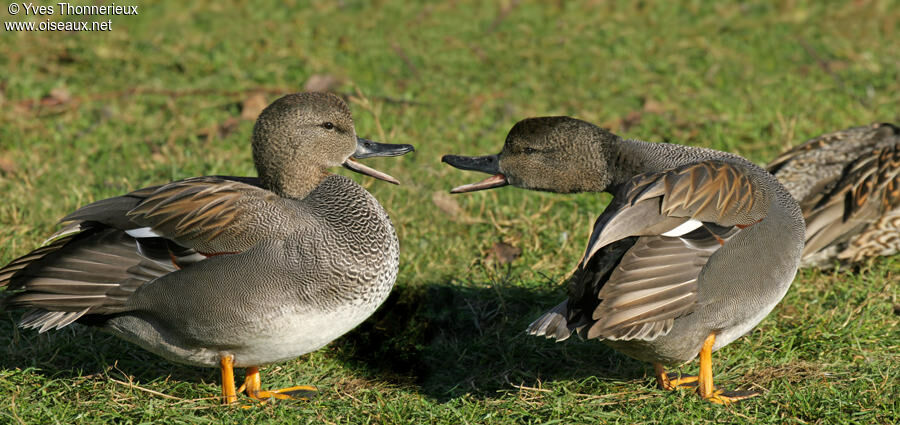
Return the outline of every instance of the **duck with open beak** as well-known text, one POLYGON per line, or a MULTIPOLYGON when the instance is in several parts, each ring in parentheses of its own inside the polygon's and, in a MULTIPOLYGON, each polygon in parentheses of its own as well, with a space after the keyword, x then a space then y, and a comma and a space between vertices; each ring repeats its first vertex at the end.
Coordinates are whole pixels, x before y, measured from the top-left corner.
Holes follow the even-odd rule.
POLYGON ((443 161, 457 168, 491 174, 487 179, 452 189, 453 194, 506 186, 559 193, 608 192, 615 196, 598 218, 578 266, 567 281, 569 297, 533 322, 526 332, 563 342, 576 332, 584 338, 600 340, 629 357, 652 363, 661 389, 696 389, 700 396, 713 403, 728 404, 759 394, 753 391, 726 391, 713 386, 712 353, 753 329, 785 295, 796 272, 803 246, 804 221, 796 201, 772 175, 738 155, 696 147, 626 140, 590 123, 569 117, 541 117, 522 120, 511 129, 499 154, 473 157, 445 155, 443 161), (667 373, 665 368, 685 364, 699 356, 700 374, 693 378, 667 373))
POLYGON ((442 161, 458 169, 473 171, 478 171, 491 174, 491 176, 479 182, 459 186, 451 189, 451 193, 462 193, 482 190, 504 186, 510 184, 504 174, 500 172, 498 154, 493 155, 477 156, 446 155, 442 157, 442 161))
POLYGON ((415 150, 413 146, 408 144, 388 144, 375 142, 364 138, 357 137, 357 146, 355 151, 343 164, 344 167, 353 171, 395 184, 399 184, 398 180, 387 174, 364 165, 356 160, 363 159, 373 157, 390 157, 403 155, 415 150))

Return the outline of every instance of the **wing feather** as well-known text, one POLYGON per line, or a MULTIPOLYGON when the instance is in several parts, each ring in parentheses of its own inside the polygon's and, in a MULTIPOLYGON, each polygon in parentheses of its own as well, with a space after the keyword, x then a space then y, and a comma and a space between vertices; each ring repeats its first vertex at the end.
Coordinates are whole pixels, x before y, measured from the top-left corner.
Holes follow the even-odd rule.
MULTIPOLYGON (((627 237, 639 236, 632 246, 622 255, 609 277, 592 283, 601 286, 594 292, 596 299, 589 326, 585 327, 586 337, 619 340, 637 339, 652 340, 670 331, 676 318, 692 313, 697 301, 699 275, 711 256, 742 228, 763 220, 774 196, 762 188, 757 179, 766 173, 752 165, 726 160, 708 160, 661 172, 637 176, 618 193, 610 206, 598 219, 580 268, 589 270, 598 260, 596 254, 609 244, 627 237), (702 222, 701 228, 677 237, 661 236, 689 220, 702 222)), ((567 305, 579 305, 585 302, 570 298, 567 305)))
MULTIPOLYGON (((269 191, 248 183, 216 177, 200 177, 175 182, 159 187, 128 212, 127 216, 137 225, 150 227, 153 231, 182 245, 203 252, 237 252, 244 251, 258 242, 258 235, 264 233, 253 231, 270 217, 286 217, 295 213, 295 209, 289 207, 284 199, 269 191)), ((288 231, 277 225, 285 220, 266 221, 266 234, 271 235, 288 231)))
POLYGON ((582 264, 603 246, 627 236, 660 235, 691 219, 727 227, 738 225, 751 225, 764 218, 772 197, 753 181, 749 169, 752 165, 723 160, 708 160, 658 173, 649 173, 637 176, 626 186, 597 221, 583 259, 582 264), (620 196, 625 201, 615 202, 620 196))
POLYGON ((137 190, 126 195, 94 202, 66 216, 62 221, 70 223, 51 237, 45 245, 11 262, 0 270, 0 286, 9 286, 8 294, 3 301, 4 306, 31 308, 21 322, 21 326, 39 328, 41 332, 65 326, 86 314, 114 314, 128 309, 128 298, 141 286, 157 278, 208 258, 199 252, 217 253, 242 251, 255 244, 260 234, 278 234, 278 224, 267 222, 266 232, 255 232, 253 227, 265 222, 266 216, 290 214, 293 210, 272 193, 259 187, 256 180, 230 177, 200 177, 137 190), (138 232, 143 227, 152 231, 138 232))
POLYGON ((807 223, 806 245, 803 252, 803 263, 807 265, 828 265, 836 258, 857 261, 872 255, 889 255, 900 250, 900 243, 883 237, 896 234, 897 230, 886 217, 896 214, 900 207, 900 128, 890 123, 878 123, 867 126, 860 126, 822 135, 788 150, 770 163, 768 168, 785 186, 801 206, 807 223))
MULTIPOLYGON (((881 217, 889 212, 900 208, 900 144, 874 149, 871 154, 857 159, 848 165, 844 174, 828 192, 801 202, 807 224, 807 242, 803 253, 804 257, 812 256, 828 247, 845 242, 853 238, 860 239, 858 235, 876 223, 881 217)), ((841 257, 853 257, 848 254, 842 254, 841 257)), ((854 249, 852 242, 848 249, 854 249)))
POLYGON ((621 259, 619 264, 597 294, 598 303, 592 315, 594 321, 587 332, 587 338, 624 339, 640 339, 651 340, 671 329, 671 323, 676 318, 689 313, 694 307, 699 289, 697 282, 700 272, 711 255, 721 246, 711 235, 702 239, 690 241, 680 237, 650 236, 640 237, 621 259))
POLYGON ((139 242, 121 230, 98 225, 83 227, 79 233, 73 233, 14 261, 0 271, 0 286, 8 286, 10 295, 3 300, 3 306, 31 308, 19 324, 24 327, 38 328, 41 332, 51 329, 64 327, 85 314, 111 314, 122 310, 129 295, 142 285, 177 269, 168 260, 158 261, 142 256, 137 247, 139 242))

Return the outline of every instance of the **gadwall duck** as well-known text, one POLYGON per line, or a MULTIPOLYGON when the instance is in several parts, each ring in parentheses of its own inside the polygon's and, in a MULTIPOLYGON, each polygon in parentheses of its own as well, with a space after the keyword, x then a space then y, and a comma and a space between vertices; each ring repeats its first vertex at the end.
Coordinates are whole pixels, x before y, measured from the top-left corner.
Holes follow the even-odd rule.
POLYGON ((589 339, 599 339, 632 358, 653 363, 661 388, 696 387, 703 399, 722 404, 756 395, 752 392, 726 392, 713 387, 711 354, 754 328, 785 295, 798 268, 805 226, 798 204, 771 174, 739 156, 703 148, 625 140, 589 123, 568 117, 545 117, 522 120, 512 128, 500 154, 476 157, 445 155, 442 160, 457 168, 493 174, 484 181, 455 188, 451 191, 457 193, 511 185, 527 189, 564 193, 583 192, 611 192, 615 197, 597 220, 584 255, 569 282, 567 299, 528 326, 527 333, 563 341, 574 331, 589 339), (665 372, 664 366, 682 364, 700 355, 700 376, 678 378, 665 372))
POLYGON ((869 257, 892 255, 900 251, 900 128, 887 122, 852 128, 816 137, 785 152, 768 165, 768 170, 775 175, 800 204, 807 225, 807 235, 801 266, 825 267, 834 265, 836 261, 857 262, 869 257))
POLYGON ((413 146, 381 144, 357 137, 349 108, 339 97, 321 92, 286 95, 268 106, 258 118, 252 133, 252 151, 259 178, 218 176, 196 177, 147 188, 87 205, 60 220, 69 223, 42 246, 0 269, 0 286, 7 286, 4 307, 29 309, 19 325, 44 331, 62 328, 74 322, 96 326, 170 360, 191 365, 221 368, 224 402, 235 402, 240 391, 255 399, 307 397, 315 388, 307 385, 263 392, 257 367, 313 352, 356 326, 373 313, 390 292, 398 272, 398 240, 387 213, 373 196, 352 180, 326 171, 341 165, 358 172, 396 183, 394 178, 354 161, 359 158, 402 155, 413 150, 413 146), (246 367, 246 383, 236 392, 232 367, 246 367))

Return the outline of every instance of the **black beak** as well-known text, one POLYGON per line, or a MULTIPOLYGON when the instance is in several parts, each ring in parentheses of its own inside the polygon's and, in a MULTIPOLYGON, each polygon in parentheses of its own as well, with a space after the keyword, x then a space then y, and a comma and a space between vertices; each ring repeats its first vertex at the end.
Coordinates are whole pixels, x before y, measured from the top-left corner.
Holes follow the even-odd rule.
POLYGON ((357 147, 355 152, 351 156, 355 159, 362 159, 372 157, 388 157, 404 155, 415 150, 413 146, 408 144, 388 144, 375 142, 364 138, 357 137, 357 147))
POLYGON ((490 155, 473 157, 456 155, 446 155, 442 157, 442 161, 456 168, 464 170, 484 172, 490 174, 499 174, 499 160, 498 155, 490 155))
POLYGON ((471 157, 455 155, 445 155, 441 160, 456 168, 464 170, 477 171, 492 174, 492 176, 479 182, 461 186, 451 189, 451 193, 458 193, 469 192, 499 187, 509 185, 506 177, 500 172, 498 155, 491 155, 475 157, 471 157))
POLYGON ((366 166, 356 161, 358 159, 381 156, 399 156, 414 151, 414 146, 407 144, 391 144, 379 143, 366 139, 357 137, 357 146, 356 151, 343 163, 344 167, 356 172, 395 184, 399 184, 399 181, 387 174, 366 166))

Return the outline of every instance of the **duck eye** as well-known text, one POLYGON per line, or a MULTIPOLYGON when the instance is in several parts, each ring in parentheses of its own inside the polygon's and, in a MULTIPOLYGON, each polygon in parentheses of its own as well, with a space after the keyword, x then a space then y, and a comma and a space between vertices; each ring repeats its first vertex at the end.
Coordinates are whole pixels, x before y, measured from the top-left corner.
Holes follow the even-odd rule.
POLYGON ((524 150, 525 154, 532 154, 537 152, 537 150, 533 148, 529 147, 524 148, 524 150))
POLYGON ((331 122, 324 122, 321 126, 328 130, 333 130, 335 127, 333 123, 331 122))

